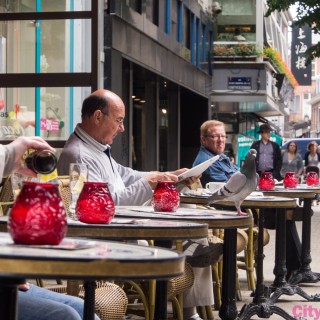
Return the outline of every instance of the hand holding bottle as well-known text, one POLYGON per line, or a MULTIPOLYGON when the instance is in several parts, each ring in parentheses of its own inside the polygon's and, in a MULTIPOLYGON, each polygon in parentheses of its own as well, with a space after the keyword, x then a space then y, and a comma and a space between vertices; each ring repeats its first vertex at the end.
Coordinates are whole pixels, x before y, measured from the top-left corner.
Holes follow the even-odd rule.
POLYGON ((9 144, 5 146, 7 154, 13 154, 13 158, 14 162, 11 171, 14 172, 18 172, 25 175, 35 177, 37 176, 37 173, 33 171, 24 165, 22 158, 25 152, 30 149, 39 150, 48 150, 54 152, 55 150, 45 141, 40 137, 19 137, 9 144))

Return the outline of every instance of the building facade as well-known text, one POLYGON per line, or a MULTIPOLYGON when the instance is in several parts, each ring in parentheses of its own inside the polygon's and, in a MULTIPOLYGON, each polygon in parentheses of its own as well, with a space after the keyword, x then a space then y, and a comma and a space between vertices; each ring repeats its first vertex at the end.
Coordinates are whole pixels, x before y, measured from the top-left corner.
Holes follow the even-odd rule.
MULTIPOLYGON (((313 90, 309 96, 308 94, 309 101, 309 105, 311 109, 310 126, 310 136, 313 137, 320 137, 320 60, 318 57, 314 63, 314 68, 313 66, 314 71, 313 84, 312 90, 313 88, 313 90)), ((308 93, 310 92, 308 89, 308 93)))
MULTIPOLYGON (((0 0, 0 71, 0 97, 2 142, 9 141, 20 135, 40 135, 54 145, 62 146, 79 120, 82 100, 92 91, 102 87, 112 90, 122 97, 126 105, 125 132, 117 137, 113 145, 113 155, 121 163, 140 170, 168 170, 191 165, 199 147, 199 127, 206 119, 220 119, 226 123, 228 134, 227 149, 237 149, 237 134, 247 135, 262 122, 268 122, 267 117, 283 117, 291 101, 292 85, 288 76, 281 71, 278 64, 264 54, 264 46, 276 50, 284 63, 288 62, 287 31, 290 15, 286 13, 276 13, 265 19, 266 4, 264 0, 242 0, 240 7, 238 0, 203 1, 189 0, 58 0, 54 1, 36 0, 24 0, 10 1, 0 0)), ((281 127, 271 123, 279 133, 281 127)))
MULTIPOLYGON (((266 19, 264 15, 267 9, 265 1, 242 1, 240 6, 237 0, 207 1, 191 1, 169 0, 165 1, 109 1, 106 19, 105 47, 107 48, 105 74, 107 79, 105 86, 120 94, 125 100, 127 107, 127 132, 120 137, 121 141, 114 147, 118 159, 138 169, 147 170, 154 168, 161 170, 173 169, 178 166, 190 166, 199 148, 199 128, 202 122, 208 119, 218 119, 226 122, 228 134, 227 150, 237 150, 237 138, 239 133, 247 135, 262 122, 268 122, 267 117, 283 117, 288 111, 293 98, 293 85, 287 75, 283 75, 276 64, 268 58, 264 59, 263 47, 268 46, 278 52, 283 64, 288 65, 288 28, 291 17, 289 13, 275 13, 266 19)), ((270 122, 276 132, 281 133, 283 122, 278 126, 270 122)), ((259 138, 255 133, 250 139, 259 138)))

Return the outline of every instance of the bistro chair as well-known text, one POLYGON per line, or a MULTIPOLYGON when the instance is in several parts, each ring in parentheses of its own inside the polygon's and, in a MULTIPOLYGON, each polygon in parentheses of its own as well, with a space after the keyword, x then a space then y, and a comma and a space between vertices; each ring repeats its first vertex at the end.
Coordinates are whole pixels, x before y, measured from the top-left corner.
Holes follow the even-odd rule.
POLYGON ((14 201, 12 185, 11 180, 11 176, 8 176, 2 180, 1 186, 0 197, 0 216, 6 215, 10 207, 13 205, 14 201))
MULTIPOLYGON (((126 294, 119 286, 110 282, 100 280, 102 281, 96 281, 97 286, 95 290, 95 311, 101 320, 118 320, 123 319, 126 313, 128 302, 126 294)), ((79 297, 84 299, 85 295, 84 287, 81 283, 81 281, 75 280, 65 280, 67 281, 57 280, 57 284, 51 284, 49 285, 45 283, 45 280, 41 279, 36 279, 37 285, 45 288, 52 291, 57 292, 61 294, 67 294, 79 297)))

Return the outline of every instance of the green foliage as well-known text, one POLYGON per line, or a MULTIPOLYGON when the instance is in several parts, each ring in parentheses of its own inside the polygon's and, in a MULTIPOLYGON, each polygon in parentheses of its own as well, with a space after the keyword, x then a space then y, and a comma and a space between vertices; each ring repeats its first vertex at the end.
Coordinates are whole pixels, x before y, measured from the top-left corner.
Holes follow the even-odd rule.
POLYGON ((265 58, 269 58, 278 69, 280 72, 281 73, 285 74, 288 79, 293 86, 294 87, 298 85, 298 83, 291 71, 283 60, 279 52, 273 48, 267 47, 265 48, 264 49, 264 56, 265 58))
MULTIPOLYGON (((306 0, 302 1, 290 0, 267 0, 267 4, 269 8, 266 13, 266 16, 269 16, 272 12, 277 11, 288 10, 290 6, 295 4, 297 7, 296 17, 295 24, 300 27, 305 25, 309 25, 312 29, 314 33, 320 35, 320 4, 319 0, 306 0)), ((307 64, 310 64, 312 60, 316 57, 320 57, 320 41, 317 44, 310 47, 306 52, 307 60, 307 64)))
POLYGON ((233 45, 235 44, 227 45, 223 45, 215 44, 214 49, 214 55, 217 56, 262 56, 262 53, 257 49, 255 44, 247 44, 233 45))
POLYGON ((288 79, 293 86, 297 86, 298 85, 297 81, 291 71, 283 60, 279 52, 272 48, 268 47, 263 48, 263 50, 256 49, 256 45, 252 44, 247 44, 235 45, 233 44, 229 45, 225 45, 215 44, 213 54, 214 57, 230 57, 231 59, 235 57, 249 57, 251 56, 268 58, 275 65, 279 72, 285 74, 288 79))

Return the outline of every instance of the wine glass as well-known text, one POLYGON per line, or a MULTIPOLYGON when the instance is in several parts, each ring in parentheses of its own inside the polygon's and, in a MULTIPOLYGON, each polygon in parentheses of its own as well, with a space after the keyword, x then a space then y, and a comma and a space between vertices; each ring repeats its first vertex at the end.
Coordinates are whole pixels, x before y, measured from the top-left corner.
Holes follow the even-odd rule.
POLYGON ((86 182, 88 178, 88 165, 83 163, 70 163, 69 169, 70 183, 70 190, 71 200, 69 210, 69 217, 74 220, 78 220, 78 219, 75 213, 75 209, 77 201, 84 184, 84 182, 86 182))

